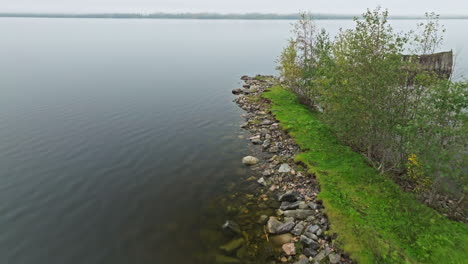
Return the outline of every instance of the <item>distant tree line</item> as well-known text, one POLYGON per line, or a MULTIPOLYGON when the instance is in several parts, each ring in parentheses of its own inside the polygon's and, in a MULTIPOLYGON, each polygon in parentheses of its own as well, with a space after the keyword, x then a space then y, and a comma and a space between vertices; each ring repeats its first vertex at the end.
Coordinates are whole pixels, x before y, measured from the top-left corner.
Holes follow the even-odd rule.
MULTIPOLYGON (((124 19, 232 19, 255 20, 295 20, 300 19, 300 15, 296 14, 285 14, 263 13, 228 14, 214 13, 152 13, 148 14, 128 13, 92 13, 88 14, 50 13, 0 13, 0 17, 20 17, 43 18, 91 18, 124 19)), ((345 14, 313 14, 314 19, 352 19, 356 16, 345 14)), ((391 19, 419 19, 424 18, 417 16, 395 16, 391 19)), ((448 16, 443 19, 468 19, 468 16, 448 16)))

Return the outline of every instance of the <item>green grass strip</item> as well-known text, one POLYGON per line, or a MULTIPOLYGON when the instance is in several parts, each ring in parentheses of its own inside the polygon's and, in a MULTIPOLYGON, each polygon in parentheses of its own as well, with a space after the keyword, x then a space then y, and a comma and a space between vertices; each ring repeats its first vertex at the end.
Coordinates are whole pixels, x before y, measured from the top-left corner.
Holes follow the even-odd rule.
POLYGON ((281 127, 289 133, 303 151, 295 157, 296 161, 306 164, 309 170, 317 176, 321 186, 319 197, 323 202, 331 225, 329 232, 338 234, 337 243, 354 259, 360 263, 452 263, 457 264, 468 263, 468 228, 466 224, 452 221, 417 201, 412 194, 404 192, 390 179, 366 164, 362 156, 339 142, 327 126, 320 121, 320 113, 312 112, 299 103, 295 95, 279 86, 275 86, 262 95, 271 101, 271 111, 281 123, 281 127))

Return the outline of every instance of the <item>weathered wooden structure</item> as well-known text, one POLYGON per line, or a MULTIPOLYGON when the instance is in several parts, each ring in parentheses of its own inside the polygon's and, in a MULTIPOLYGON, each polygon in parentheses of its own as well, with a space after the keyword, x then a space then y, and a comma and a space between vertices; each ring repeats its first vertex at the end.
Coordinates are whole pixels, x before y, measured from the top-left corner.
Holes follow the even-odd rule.
POLYGON ((442 79, 448 79, 451 77, 453 70, 453 54, 452 50, 447 52, 443 52, 425 55, 403 55, 403 60, 410 62, 417 62, 420 66, 419 70, 426 71, 437 74, 438 77, 442 79))

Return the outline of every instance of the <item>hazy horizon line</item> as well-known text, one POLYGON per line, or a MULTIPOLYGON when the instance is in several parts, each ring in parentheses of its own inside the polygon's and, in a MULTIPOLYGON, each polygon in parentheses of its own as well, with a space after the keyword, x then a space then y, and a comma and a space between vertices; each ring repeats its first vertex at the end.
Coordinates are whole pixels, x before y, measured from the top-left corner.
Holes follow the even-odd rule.
MULTIPOLYGON (((289 13, 285 14, 277 13, 263 13, 259 12, 239 13, 230 13, 200 12, 194 13, 188 12, 172 13, 160 12, 143 14, 145 13, 56 13, 52 12, 48 13, 40 12, 1 12, 0 17, 34 18, 95 18, 118 19, 227 19, 250 20, 295 20, 300 17, 298 13, 289 13)), ((352 19, 355 17, 359 17, 362 15, 352 14, 314 13, 311 15, 316 19, 352 19)), ((424 15, 394 15, 388 17, 391 19, 425 19, 424 15)), ((439 19, 468 19, 468 15, 441 15, 439 19)))

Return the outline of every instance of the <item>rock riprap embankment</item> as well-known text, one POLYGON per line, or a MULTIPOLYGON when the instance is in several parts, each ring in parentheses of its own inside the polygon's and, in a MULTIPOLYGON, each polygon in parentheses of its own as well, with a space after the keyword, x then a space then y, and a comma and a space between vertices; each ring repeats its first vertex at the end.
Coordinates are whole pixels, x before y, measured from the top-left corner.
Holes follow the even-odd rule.
MULTIPOLYGON (((276 215, 261 215, 256 224, 264 226, 264 237, 277 251, 275 263, 294 263, 298 264, 313 263, 352 263, 352 261, 334 247, 331 238, 326 232, 329 228, 329 224, 321 203, 317 198, 319 191, 319 186, 314 176, 307 173, 305 168, 298 164, 294 163, 293 158, 300 150, 291 138, 281 129, 279 124, 269 111, 268 102, 261 97, 262 93, 278 81, 272 76, 258 76, 254 77, 242 76, 242 80, 246 83, 242 87, 232 90, 233 94, 238 95, 234 101, 247 112, 241 116, 246 120, 241 126, 252 134, 248 141, 263 152, 262 157, 247 156, 242 159, 242 163, 248 166, 254 171, 258 172, 254 179, 269 197, 277 200, 276 215)), ((236 250, 243 241, 241 237, 222 247, 226 251, 236 250)), ((234 224, 231 229, 241 228, 234 224)))

